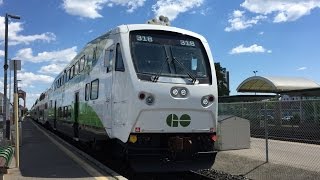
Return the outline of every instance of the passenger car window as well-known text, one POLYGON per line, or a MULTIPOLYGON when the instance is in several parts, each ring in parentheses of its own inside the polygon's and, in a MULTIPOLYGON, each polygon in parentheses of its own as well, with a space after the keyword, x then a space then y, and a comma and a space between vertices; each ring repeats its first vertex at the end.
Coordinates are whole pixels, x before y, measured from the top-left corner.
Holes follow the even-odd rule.
POLYGON ((85 100, 88 101, 89 100, 90 92, 90 83, 87 83, 85 87, 85 100))
POLYGON ((93 100, 98 99, 99 87, 99 79, 97 79, 93 81, 92 80, 91 84, 90 99, 93 100))
POLYGON ((116 53, 116 64, 115 71, 119 71, 124 72, 125 70, 125 69, 122 56, 120 44, 117 44, 116 53))
POLYGON ((80 67, 80 72, 83 71, 85 64, 85 55, 83 55, 80 60, 80 66, 79 69, 80 67))

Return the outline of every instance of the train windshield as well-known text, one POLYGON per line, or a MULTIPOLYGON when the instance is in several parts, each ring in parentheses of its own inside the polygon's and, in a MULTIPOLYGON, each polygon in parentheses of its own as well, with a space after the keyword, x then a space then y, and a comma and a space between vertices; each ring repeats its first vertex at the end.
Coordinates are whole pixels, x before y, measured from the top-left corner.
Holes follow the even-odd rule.
POLYGON ((190 83, 211 84, 211 73, 209 61, 205 50, 200 40, 196 38, 178 33, 159 31, 134 31, 130 33, 131 46, 131 50, 133 61, 138 77, 143 80, 152 81, 157 81, 161 77, 174 77, 188 79, 190 83))

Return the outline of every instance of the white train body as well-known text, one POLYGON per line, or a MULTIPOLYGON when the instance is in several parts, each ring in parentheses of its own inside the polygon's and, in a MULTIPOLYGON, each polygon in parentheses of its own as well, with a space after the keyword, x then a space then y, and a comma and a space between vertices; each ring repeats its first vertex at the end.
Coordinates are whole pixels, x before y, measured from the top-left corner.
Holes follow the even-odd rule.
MULTIPOLYGON (((178 138, 188 134, 193 136, 204 135, 214 139, 217 122, 217 114, 218 100, 216 76, 214 63, 208 43, 203 36, 189 31, 173 27, 143 24, 136 25, 122 25, 89 43, 74 59, 57 78, 47 93, 47 119, 52 127, 69 135, 84 141, 95 141, 102 137, 106 139, 115 139, 125 146, 135 143, 135 138, 139 140, 139 136, 144 134, 157 137, 164 135, 173 135, 178 138), (131 139, 130 135, 136 136, 131 139)), ((180 141, 174 138, 174 143, 180 141)), ((32 109, 36 110, 36 106, 32 109)))

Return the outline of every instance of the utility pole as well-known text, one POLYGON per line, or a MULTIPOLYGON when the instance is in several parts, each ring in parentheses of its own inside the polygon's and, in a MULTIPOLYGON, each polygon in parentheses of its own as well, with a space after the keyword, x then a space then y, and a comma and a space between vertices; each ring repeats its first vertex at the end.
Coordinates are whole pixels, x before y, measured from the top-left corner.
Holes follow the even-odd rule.
POLYGON ((9 18, 16 19, 20 19, 20 17, 19 16, 11 15, 6 13, 5 18, 5 50, 4 69, 4 95, 3 100, 4 98, 3 105, 4 109, 3 116, 3 123, 5 123, 5 126, 2 126, 7 129, 3 129, 3 134, 5 138, 9 140, 10 138, 10 119, 8 115, 11 113, 9 111, 10 101, 8 105, 7 99, 8 95, 7 94, 7 78, 8 60, 8 20, 9 18))

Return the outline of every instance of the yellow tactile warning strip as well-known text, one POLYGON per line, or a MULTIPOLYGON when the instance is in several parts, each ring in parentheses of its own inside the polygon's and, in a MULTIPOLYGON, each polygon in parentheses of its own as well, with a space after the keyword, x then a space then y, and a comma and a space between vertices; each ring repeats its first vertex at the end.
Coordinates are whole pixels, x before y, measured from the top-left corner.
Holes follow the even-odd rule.
POLYGON ((40 128, 31 121, 34 126, 44 134, 60 149, 65 153, 72 159, 77 163, 84 169, 94 178, 97 180, 109 180, 109 178, 103 175, 95 169, 90 165, 76 155, 68 149, 62 145, 56 140, 53 138, 46 132, 40 128))

